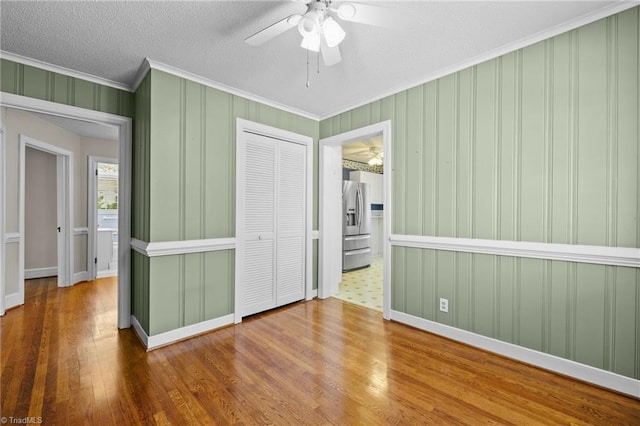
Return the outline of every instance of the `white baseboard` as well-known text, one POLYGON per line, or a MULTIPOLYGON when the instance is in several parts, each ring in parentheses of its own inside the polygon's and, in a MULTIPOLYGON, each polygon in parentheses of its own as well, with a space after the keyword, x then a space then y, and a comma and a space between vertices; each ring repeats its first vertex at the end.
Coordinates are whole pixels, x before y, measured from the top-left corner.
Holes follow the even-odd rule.
POLYGON ((96 275, 96 278, 103 278, 108 277, 117 276, 118 271, 116 267, 115 269, 104 270, 102 271, 98 271, 96 275))
POLYGON ((234 320, 234 315, 230 314, 225 316, 201 322, 152 336, 148 336, 134 315, 131 316, 131 323, 135 331, 142 341, 147 350, 150 350, 167 345, 214 330, 221 327, 233 324, 234 320))
POLYGON ((47 277, 58 276, 58 270, 57 266, 53 266, 55 267, 35 268, 29 269, 25 269, 24 274, 24 279, 33 279, 47 277))
POLYGON ((11 294, 5 295, 5 311, 8 309, 24 304, 24 303, 21 299, 19 293, 15 293, 11 294))
POLYGON ((391 310, 391 319, 442 336, 507 357, 529 364, 565 375, 635 397, 640 399, 640 381, 631 378, 583 364, 488 337, 400 312, 391 310))
POLYGON ((81 271, 83 272, 78 272, 73 274, 72 283, 71 285, 74 285, 80 282, 84 281, 88 281, 89 277, 89 275, 88 271, 81 271))

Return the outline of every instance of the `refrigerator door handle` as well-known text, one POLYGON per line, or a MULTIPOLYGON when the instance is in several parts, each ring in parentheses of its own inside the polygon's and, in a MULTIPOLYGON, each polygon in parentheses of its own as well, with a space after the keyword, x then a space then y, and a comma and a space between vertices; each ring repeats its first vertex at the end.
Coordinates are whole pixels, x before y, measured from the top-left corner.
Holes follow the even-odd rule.
POLYGON ((358 186, 357 191, 357 199, 356 203, 357 207, 357 223, 358 229, 360 229, 362 221, 362 217, 363 211, 362 206, 363 208, 362 201, 362 195, 361 190, 358 186))

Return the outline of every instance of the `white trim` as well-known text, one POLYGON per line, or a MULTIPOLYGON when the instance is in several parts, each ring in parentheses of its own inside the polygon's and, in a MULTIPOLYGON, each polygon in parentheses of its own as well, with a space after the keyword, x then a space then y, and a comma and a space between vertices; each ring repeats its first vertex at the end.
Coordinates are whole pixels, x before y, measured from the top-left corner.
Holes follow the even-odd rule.
POLYGON ((77 272, 73 274, 72 282, 72 286, 80 282, 89 281, 89 276, 87 271, 80 271, 82 272, 77 272))
POLYGON ((532 365, 565 375, 639 398, 640 398, 640 381, 573 361, 488 337, 393 310, 391 310, 391 319, 416 328, 442 336, 491 352, 532 365))
POLYGON ((314 240, 318 240, 320 238, 319 231, 320 230, 313 230, 312 233, 312 239, 314 240))
POLYGON ((19 243, 20 241, 20 233, 16 232, 17 233, 9 233, 5 234, 5 242, 6 244, 13 243, 19 243))
POLYGON ((128 85, 118 82, 67 68, 19 55, 5 51, 0 51, 0 58, 6 59, 18 63, 38 68, 44 70, 60 74, 102 85, 130 92, 134 92, 128 85))
MULTIPOLYGON (((131 118, 106 113, 7 93, 0 92, 0 105, 7 107, 93 122, 110 125, 119 127, 119 180, 120 184, 119 193, 119 238, 123 241, 129 241, 131 233, 131 172, 132 122, 131 118)), ((120 244, 118 251, 118 328, 126 328, 130 327, 131 296, 130 273, 130 248, 125 244, 120 244)))
POLYGON ((177 241, 155 242, 147 242, 132 238, 130 242, 130 247, 137 252, 147 257, 167 256, 172 255, 209 252, 213 251, 235 249, 236 245, 236 238, 224 238, 177 241))
MULTIPOLYGON (((117 269, 111 269, 107 270, 97 271, 95 278, 97 279, 109 277, 117 276, 117 269)), ((87 274, 88 276, 88 271, 87 274)))
POLYGON ((135 93, 144 79, 151 69, 150 62, 149 58, 144 58, 136 74, 136 76, 132 86, 132 91, 135 93))
POLYGON ((89 235, 88 234, 88 228, 86 227, 76 227, 78 228, 73 228, 73 236, 89 235))
POLYGON ((148 336, 138 321, 133 315, 131 318, 131 323, 146 349, 150 350, 178 342, 201 334, 206 333, 225 326, 232 325, 234 321, 234 314, 229 314, 224 316, 186 326, 166 332, 151 336, 148 336))
POLYGON ((53 267, 35 268, 29 269, 25 269, 24 274, 24 279, 32 279, 39 278, 56 276, 58 274, 58 270, 57 265, 53 267))
POLYGON ((19 293, 13 293, 11 294, 5 295, 5 311, 8 309, 18 306, 23 305, 25 301, 21 297, 19 293))
POLYGON ((244 252, 242 239, 244 234, 243 221, 244 210, 242 205, 245 177, 243 160, 244 154, 242 148, 244 139, 247 133, 251 133, 279 140, 303 145, 305 149, 306 163, 306 184, 305 191, 306 195, 305 216, 305 300, 311 300, 313 296, 313 279, 312 275, 313 265, 312 225, 313 217, 313 138, 308 136, 239 118, 236 118, 236 203, 236 237, 235 270, 234 317, 234 322, 239 324, 242 320, 243 312, 242 308, 244 284, 244 252))
POLYGON ((319 122, 343 113, 421 85, 452 74, 487 61, 567 32, 639 5, 636 1, 619 1, 580 17, 571 20, 516 41, 511 42, 505 45, 468 59, 463 60, 457 64, 437 70, 425 76, 411 82, 396 86, 383 92, 354 103, 347 104, 333 112, 319 116, 319 122))
MULTIPOLYGON (((384 204, 392 206, 392 188, 391 181, 392 159, 392 125, 390 120, 381 122, 319 140, 319 220, 320 234, 318 256, 318 297, 323 298, 331 297, 332 287, 336 284, 331 282, 333 277, 340 271, 333 270, 338 267, 332 260, 335 256, 335 247, 326 238, 336 238, 335 233, 342 230, 341 215, 332 210, 325 202, 324 197, 332 196, 333 191, 340 191, 324 181, 334 173, 336 165, 325 159, 326 150, 342 146, 343 144, 381 134, 383 139, 383 148, 384 152, 383 165, 385 172, 383 176, 384 204), (328 237, 329 230, 332 236, 328 237)), ((391 245, 389 241, 392 219, 392 209, 386 209, 383 219, 383 318, 389 319, 391 306, 391 245)))
POLYGON ((149 58, 145 58, 145 62, 141 66, 136 79, 136 85, 133 90, 137 90, 137 86, 141 83, 149 69, 154 69, 216 89, 253 101, 287 112, 319 122, 319 116, 315 114, 285 105, 269 99, 261 97, 231 86, 182 70, 176 67, 159 62, 149 58))
POLYGON ((5 306, 5 252, 7 239, 7 235, 5 235, 5 188, 6 184, 5 169, 5 160, 4 127, 5 123, 2 114, 0 114, 0 237, 4 241, 0 241, 0 316, 4 316, 6 311, 5 306))
POLYGON ((394 246, 441 250, 507 256, 543 259, 617 266, 640 267, 640 249, 636 248, 598 246, 512 241, 457 238, 407 235, 400 235, 392 234, 389 242, 394 246))
POLYGON ((141 342, 145 348, 145 350, 148 346, 148 343, 149 337, 146 333, 141 325, 137 319, 134 315, 131 315, 130 320, 130 322, 137 336, 140 338, 141 342))

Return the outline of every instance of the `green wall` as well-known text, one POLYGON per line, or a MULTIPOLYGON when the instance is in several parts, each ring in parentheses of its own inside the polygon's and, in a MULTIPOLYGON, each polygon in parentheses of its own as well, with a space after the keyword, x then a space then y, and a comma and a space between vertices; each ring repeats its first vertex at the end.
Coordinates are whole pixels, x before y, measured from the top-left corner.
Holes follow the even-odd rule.
POLYGON ((48 71, 0 58, 0 91, 7 93, 19 95, 78 107, 128 117, 133 117, 134 105, 134 97, 133 93, 48 71))
MULTIPOLYGON (((640 247, 639 145, 639 7, 614 16, 322 121, 319 136, 326 137, 384 120, 392 120, 392 233, 397 234, 625 247, 640 247)), ((617 267, 394 247, 392 255, 392 309, 627 375, 640 379, 640 277, 636 268, 617 267), (437 313, 437 298, 449 298, 449 314, 437 313)))
MULTIPOLYGON (((318 141, 318 122, 156 70, 151 70, 136 93, 137 129, 134 146, 134 193, 142 194, 134 199, 133 237, 149 242, 235 237, 235 162, 236 118, 242 118, 306 135, 318 141)), ((234 250, 142 259, 134 253, 133 312, 149 336, 233 313, 234 309, 234 250)), ((314 149, 314 173, 317 177, 317 145, 314 149)), ((317 206, 317 178, 314 177, 314 205, 317 206)), ((314 229, 317 229, 317 215, 314 208, 314 229)), ((317 243, 313 254, 317 256, 317 243)))

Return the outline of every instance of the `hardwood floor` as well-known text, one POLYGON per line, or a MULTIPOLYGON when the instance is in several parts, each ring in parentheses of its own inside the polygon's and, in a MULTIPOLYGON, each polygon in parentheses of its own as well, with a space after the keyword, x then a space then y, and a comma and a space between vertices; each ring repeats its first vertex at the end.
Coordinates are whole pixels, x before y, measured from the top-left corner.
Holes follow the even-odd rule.
POLYGON ((380 313, 334 299, 296 304, 246 319, 243 323, 147 353, 130 330, 116 330, 116 279, 109 278, 58 290, 53 279, 32 280, 27 283, 25 306, 8 311, 1 321, 2 335, 1 415, 7 418, 42 417, 43 424, 295 424, 324 424, 347 425, 372 424, 547 424, 640 425, 640 401, 462 345, 397 323, 383 321, 380 313))

